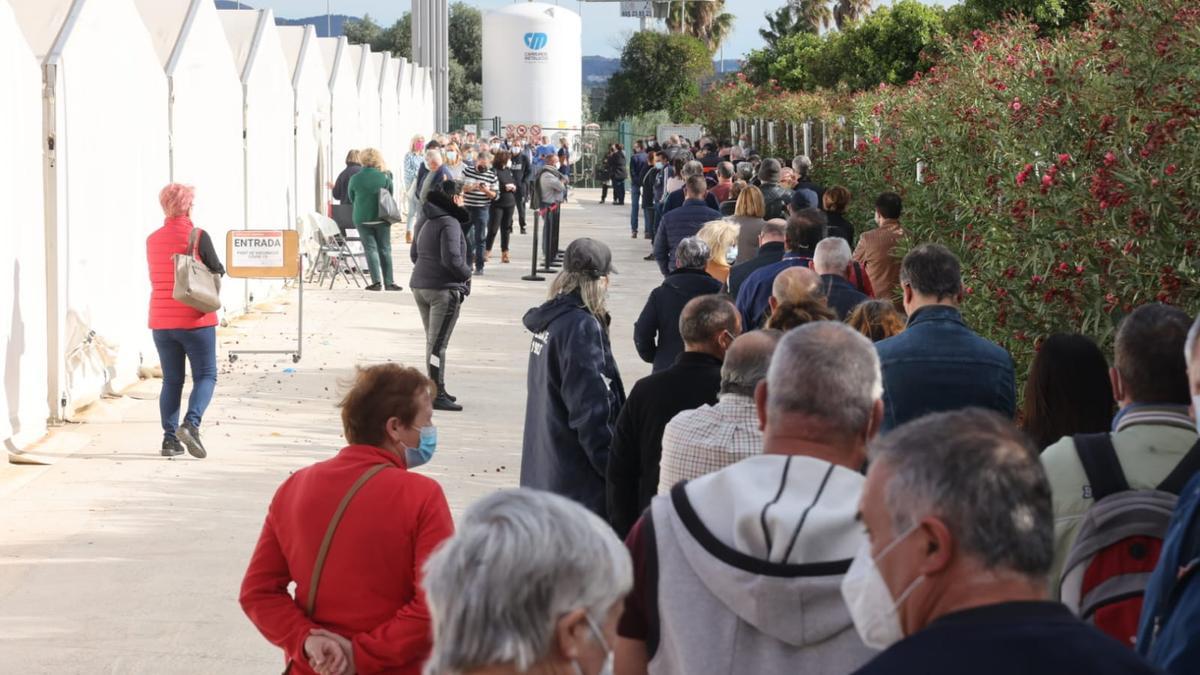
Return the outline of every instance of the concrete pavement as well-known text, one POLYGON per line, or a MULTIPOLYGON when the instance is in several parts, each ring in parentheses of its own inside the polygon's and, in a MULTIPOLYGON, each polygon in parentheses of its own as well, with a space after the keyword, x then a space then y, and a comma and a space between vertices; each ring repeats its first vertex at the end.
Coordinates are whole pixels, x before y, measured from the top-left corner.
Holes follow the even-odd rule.
MULTIPOLYGON (((119 398, 103 401, 52 434, 45 451, 64 455, 50 467, 0 465, 0 671, 28 673, 269 673, 282 669, 281 653, 257 633, 236 602, 240 581, 274 489, 291 471, 332 455, 343 443, 336 404, 355 365, 391 360, 421 366, 425 341, 411 293, 407 290, 408 250, 401 237, 394 247, 400 293, 368 293, 339 284, 333 289, 305 290, 305 359, 294 365, 288 357, 245 355, 232 365, 225 356, 230 348, 285 348, 294 340, 296 299, 294 291, 219 331, 221 375, 203 430, 209 458, 165 460, 158 455, 157 380, 144 381, 119 398)), ((519 472, 529 334, 519 322, 525 310, 544 301, 549 283, 520 281, 529 271, 531 237, 513 234, 513 264, 499 264, 499 243, 484 276, 476 279, 447 354, 448 385, 467 411, 435 414, 440 451, 422 472, 441 481, 455 513, 489 491, 516 485, 519 472)), ((610 302, 614 348, 627 388, 650 371, 632 348, 632 326, 650 289, 661 281, 656 265, 642 260, 650 243, 629 238, 628 206, 597 205, 598 190, 575 190, 563 216, 563 246, 577 236, 592 236, 610 244, 620 274, 612 279, 610 302)))

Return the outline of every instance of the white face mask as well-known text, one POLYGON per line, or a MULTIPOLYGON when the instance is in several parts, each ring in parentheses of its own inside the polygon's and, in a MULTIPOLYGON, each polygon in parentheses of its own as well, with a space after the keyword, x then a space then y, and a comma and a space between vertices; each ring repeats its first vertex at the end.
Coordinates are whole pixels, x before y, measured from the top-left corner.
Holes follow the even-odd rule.
MULTIPOLYGON (((613 675, 614 663, 614 652, 610 648, 607 642, 599 628, 589 614, 586 618, 590 629, 599 643, 604 649, 606 653, 605 661, 599 672, 595 675, 613 675)), ((581 667, 577 661, 572 664, 577 675, 584 675, 581 667)))
POLYGON ((732 265, 737 258, 739 253, 738 245, 735 245, 728 248, 726 252, 725 258, 728 265, 732 265))
POLYGON ((915 588, 924 580, 923 576, 918 577, 894 600, 887 584, 878 569, 876 562, 884 557, 902 541, 918 528, 915 524, 908 531, 896 538, 883 549, 878 556, 872 558, 870 540, 864 540, 842 582, 841 592, 857 631, 866 647, 882 651, 905 637, 898 613, 899 608, 915 588))

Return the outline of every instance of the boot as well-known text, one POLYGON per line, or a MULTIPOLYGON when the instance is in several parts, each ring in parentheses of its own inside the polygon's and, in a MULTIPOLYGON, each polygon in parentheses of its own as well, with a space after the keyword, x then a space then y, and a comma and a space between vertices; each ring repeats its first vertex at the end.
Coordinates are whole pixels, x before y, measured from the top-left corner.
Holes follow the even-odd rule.
POLYGON ((411 244, 412 242, 412 232, 410 231, 406 231, 405 238, 405 240, 407 244, 411 244))
POLYGON ((444 382, 441 381, 441 371, 440 367, 429 365, 428 367, 430 379, 432 379, 437 387, 437 394, 433 402, 433 409, 441 411, 450 411, 455 412, 462 411, 463 407, 455 402, 456 398, 448 394, 445 388, 444 382))
POLYGON ((508 251, 502 251, 502 255, 501 260, 502 263, 511 263, 510 255, 508 251))

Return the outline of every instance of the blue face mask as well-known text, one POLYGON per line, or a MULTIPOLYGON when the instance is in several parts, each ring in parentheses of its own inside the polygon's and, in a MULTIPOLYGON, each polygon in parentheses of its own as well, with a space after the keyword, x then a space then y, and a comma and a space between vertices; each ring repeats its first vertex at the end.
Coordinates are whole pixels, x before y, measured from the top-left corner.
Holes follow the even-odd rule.
POLYGON ((655 162, 655 165, 654 165, 656 169, 662 169, 664 165, 663 162, 655 162))
POLYGON ((427 426, 420 429, 420 440, 417 448, 405 448, 405 455, 406 462, 409 469, 423 465, 429 462, 435 453, 437 445, 437 429, 433 426, 427 426))

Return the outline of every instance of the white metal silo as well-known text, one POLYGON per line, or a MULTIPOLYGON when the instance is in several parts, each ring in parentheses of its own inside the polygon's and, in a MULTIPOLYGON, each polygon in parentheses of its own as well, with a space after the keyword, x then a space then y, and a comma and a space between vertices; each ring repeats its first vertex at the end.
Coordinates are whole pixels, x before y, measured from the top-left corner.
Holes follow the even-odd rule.
POLYGON ((563 128, 577 129, 581 126, 582 66, 581 40, 582 24, 578 14, 557 6, 535 2, 515 4, 486 13, 483 23, 483 111, 485 117, 500 117, 504 125, 539 125, 548 130, 563 128))

